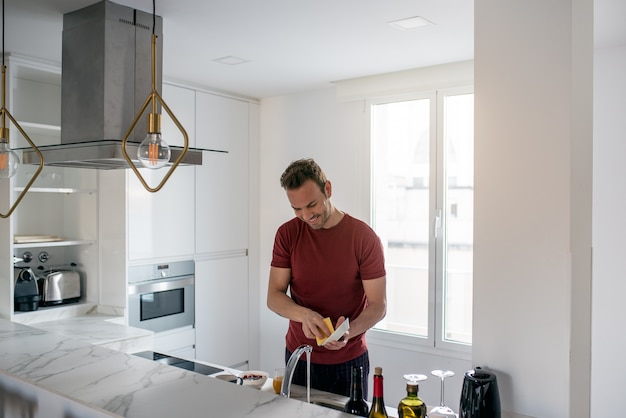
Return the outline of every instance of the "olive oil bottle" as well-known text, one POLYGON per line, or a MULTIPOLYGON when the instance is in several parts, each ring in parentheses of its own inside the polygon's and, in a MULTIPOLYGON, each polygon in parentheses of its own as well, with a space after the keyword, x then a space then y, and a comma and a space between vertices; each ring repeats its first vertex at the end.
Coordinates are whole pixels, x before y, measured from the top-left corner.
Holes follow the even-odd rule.
POLYGON ((398 407, 398 418, 426 418, 427 414, 427 408, 425 403, 418 396, 419 385, 415 382, 407 382, 406 388, 407 396, 400 401, 398 407))

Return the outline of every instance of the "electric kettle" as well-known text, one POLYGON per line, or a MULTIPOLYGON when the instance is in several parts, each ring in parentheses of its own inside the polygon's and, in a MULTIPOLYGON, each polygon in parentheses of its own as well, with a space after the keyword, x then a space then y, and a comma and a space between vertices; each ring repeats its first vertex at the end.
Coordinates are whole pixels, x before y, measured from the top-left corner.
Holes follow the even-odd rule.
POLYGON ((474 370, 467 371, 464 378, 461 395, 459 413, 459 418, 501 418, 501 410, 499 393, 496 375, 477 366, 474 370))

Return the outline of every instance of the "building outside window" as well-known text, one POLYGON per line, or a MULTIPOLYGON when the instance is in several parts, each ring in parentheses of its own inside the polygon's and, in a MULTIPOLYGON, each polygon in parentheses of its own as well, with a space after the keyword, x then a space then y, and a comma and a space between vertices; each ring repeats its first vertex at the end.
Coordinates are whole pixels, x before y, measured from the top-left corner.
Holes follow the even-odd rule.
POLYGON ((408 336, 427 346, 469 350, 472 339, 473 223, 473 160, 473 91, 469 88, 443 90, 370 102, 372 166, 372 225, 383 241, 387 266, 388 316, 374 328, 385 333, 408 336))

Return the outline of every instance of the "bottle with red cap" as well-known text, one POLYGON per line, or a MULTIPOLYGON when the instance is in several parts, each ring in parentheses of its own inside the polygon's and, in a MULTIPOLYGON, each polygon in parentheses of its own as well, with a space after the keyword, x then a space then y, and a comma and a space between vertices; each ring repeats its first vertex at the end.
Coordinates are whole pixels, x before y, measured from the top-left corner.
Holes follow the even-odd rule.
POLYGON ((375 367, 375 370, 373 378, 373 398, 372 403, 369 414, 369 418, 388 418, 384 402, 383 383, 382 367, 375 367))

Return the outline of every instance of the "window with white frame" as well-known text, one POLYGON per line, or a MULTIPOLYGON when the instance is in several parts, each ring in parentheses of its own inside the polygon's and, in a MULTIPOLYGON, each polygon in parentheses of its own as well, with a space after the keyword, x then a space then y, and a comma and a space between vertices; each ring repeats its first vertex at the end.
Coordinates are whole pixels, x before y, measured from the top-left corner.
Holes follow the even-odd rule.
POLYGON ((473 222, 473 91, 468 88, 432 92, 370 102, 372 183, 372 225, 383 241, 386 256, 388 309, 386 317, 376 325, 375 330, 415 337, 422 344, 437 347, 459 347, 471 345, 472 338, 473 222))

